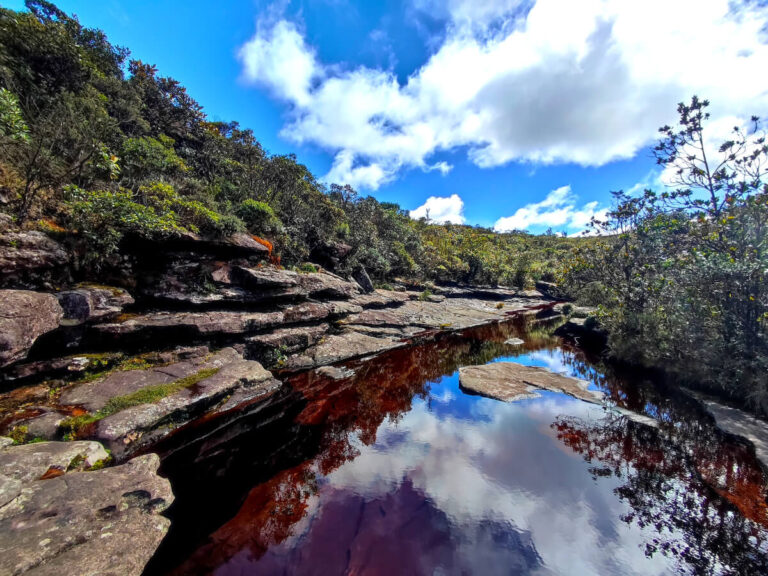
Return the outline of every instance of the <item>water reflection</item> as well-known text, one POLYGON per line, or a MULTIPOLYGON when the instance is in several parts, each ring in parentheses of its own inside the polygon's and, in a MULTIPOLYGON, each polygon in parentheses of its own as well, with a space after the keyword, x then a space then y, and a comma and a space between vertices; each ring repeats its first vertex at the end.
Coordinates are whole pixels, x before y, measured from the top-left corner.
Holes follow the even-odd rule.
POLYGON ((151 567, 150 573, 203 574, 433 574, 572 574, 759 573, 766 565, 764 476, 749 451, 720 434, 694 405, 650 383, 633 383, 598 371, 573 350, 562 349, 546 328, 509 324, 475 330, 355 365, 356 375, 338 383, 310 373, 291 378, 292 390, 255 414, 224 426, 194 431, 197 442, 176 438, 164 465, 177 493, 172 533, 151 567), (659 429, 636 424, 601 408, 553 393, 511 405, 461 393, 455 372, 461 365, 509 359, 512 354, 520 361, 588 378, 617 404, 660 419, 659 429), (518 350, 504 345, 503 341, 519 334, 527 343, 518 350))

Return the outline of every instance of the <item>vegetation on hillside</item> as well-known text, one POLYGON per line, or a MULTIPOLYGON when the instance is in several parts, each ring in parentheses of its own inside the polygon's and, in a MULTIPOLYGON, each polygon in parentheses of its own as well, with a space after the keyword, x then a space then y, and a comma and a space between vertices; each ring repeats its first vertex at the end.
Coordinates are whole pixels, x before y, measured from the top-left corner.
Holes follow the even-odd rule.
POLYGON ((768 168, 768 147, 758 119, 754 118, 747 129, 734 128, 731 139, 711 147, 705 132, 708 102, 694 97, 690 104, 679 104, 679 126, 661 128, 661 139, 654 149, 658 164, 666 169, 670 186, 662 192, 647 190, 638 197, 616 192, 616 204, 606 221, 593 223, 603 238, 582 247, 563 277, 574 295, 585 303, 601 305, 600 318, 609 331, 612 355, 626 362, 660 367, 747 401, 768 415, 768 186, 764 181, 768 168))
POLYGON ((298 266, 307 261, 321 262, 341 246, 348 254, 341 262, 340 273, 350 273, 362 266, 379 285, 401 276, 416 279, 525 286, 550 273, 575 241, 551 236, 542 239, 522 233, 498 235, 487 229, 413 221, 398 205, 359 196, 350 186, 324 185, 292 155, 268 155, 251 131, 234 122, 212 122, 180 83, 162 75, 150 64, 130 59, 129 50, 112 45, 101 31, 87 28, 45 0, 27 0, 27 11, 0 10, 0 188, 6 201, 0 208, 13 215, 19 225, 33 227, 42 220, 72 232, 86 248, 78 251, 91 274, 108 265, 126 235, 160 238, 188 232, 214 236, 246 231, 274 247, 274 256, 286 266, 298 266))

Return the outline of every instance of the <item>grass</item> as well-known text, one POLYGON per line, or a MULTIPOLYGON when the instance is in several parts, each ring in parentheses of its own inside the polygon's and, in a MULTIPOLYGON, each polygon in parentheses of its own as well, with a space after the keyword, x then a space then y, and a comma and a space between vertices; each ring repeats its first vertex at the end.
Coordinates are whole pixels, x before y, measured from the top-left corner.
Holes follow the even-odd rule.
MULTIPOLYGON (((155 403, 170 395, 193 386, 219 372, 220 368, 208 368, 166 384, 160 384, 146 387, 126 395, 111 398, 102 409, 94 413, 68 418, 60 423, 60 428, 68 430, 76 435, 83 428, 100 420, 129 408, 140 405, 155 403)), ((68 434, 69 439, 74 435, 68 434)))

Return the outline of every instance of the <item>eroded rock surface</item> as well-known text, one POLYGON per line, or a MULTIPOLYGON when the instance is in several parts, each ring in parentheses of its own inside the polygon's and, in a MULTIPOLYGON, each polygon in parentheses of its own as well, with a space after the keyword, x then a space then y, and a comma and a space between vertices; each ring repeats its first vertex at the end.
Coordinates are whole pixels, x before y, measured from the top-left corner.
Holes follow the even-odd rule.
POLYGON ((9 575, 60 576, 64 574, 95 575, 140 575, 168 530, 171 521, 160 515, 174 500, 169 482, 156 474, 160 459, 154 454, 139 457, 121 466, 94 471, 81 471, 64 467, 59 474, 40 480, 38 473, 46 458, 30 457, 30 449, 42 451, 49 457, 46 464, 57 465, 71 455, 85 453, 87 457, 106 453, 98 443, 50 443, 44 448, 39 445, 5 447, 0 452, 4 464, 0 478, 0 573, 9 575), (77 448, 85 444, 89 445, 85 450, 77 448))
POLYGON ((103 321, 114 317, 120 314, 124 307, 134 303, 134 300, 127 291, 118 288, 84 285, 75 289, 62 291, 55 294, 63 311, 63 317, 65 321, 74 324, 103 321))
POLYGON ((41 232, 33 231, 8 230, 0 234, 0 287, 28 287, 39 286, 66 274, 65 268, 69 261, 69 257, 66 251, 60 244, 41 232))
POLYGON ((166 395, 117 411, 97 421, 87 434, 108 446, 117 460, 123 460, 140 449, 156 442, 169 434, 176 428, 204 415, 228 410, 242 404, 265 397, 279 388, 280 384, 260 363, 244 359, 235 349, 227 348, 212 355, 143 370, 117 371, 100 380, 78 385, 64 391, 60 400, 62 404, 82 406, 92 413, 97 413, 114 400, 129 397, 141 391, 166 385, 183 384, 166 395))
POLYGON ((62 310, 56 298, 53 295, 23 290, 0 290, 0 367, 5 366, 25 358, 30 348, 38 337, 58 327, 63 314, 62 310))

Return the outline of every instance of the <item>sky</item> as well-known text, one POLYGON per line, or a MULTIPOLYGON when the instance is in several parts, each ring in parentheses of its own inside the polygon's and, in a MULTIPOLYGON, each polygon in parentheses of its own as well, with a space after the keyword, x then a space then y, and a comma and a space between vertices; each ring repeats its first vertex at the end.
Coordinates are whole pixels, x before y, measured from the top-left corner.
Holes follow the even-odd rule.
MULTIPOLYGON (((161 74, 177 78, 213 120, 235 120, 252 129, 271 154, 295 153, 323 182, 347 184, 382 201, 397 202, 414 217, 492 227, 499 231, 518 229, 578 233, 610 207, 612 190, 634 191, 663 186, 664 177, 650 154, 659 127, 676 121, 676 105, 695 94, 710 100, 712 141, 754 115, 768 115, 768 3, 764 0, 397 0, 228 0, 220 2, 157 0, 59 0, 58 7, 79 17, 82 24, 104 30, 112 42, 130 49, 134 58, 157 65, 161 74)), ((23 0, 0 0, 6 8, 23 9, 23 0)))

